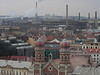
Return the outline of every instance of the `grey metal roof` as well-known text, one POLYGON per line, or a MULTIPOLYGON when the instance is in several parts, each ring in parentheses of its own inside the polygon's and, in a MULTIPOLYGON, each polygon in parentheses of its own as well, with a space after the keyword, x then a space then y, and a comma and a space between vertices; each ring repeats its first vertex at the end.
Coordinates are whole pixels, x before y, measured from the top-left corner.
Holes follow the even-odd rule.
POLYGON ((0 60, 0 66, 3 67, 7 66, 8 65, 14 68, 25 68, 29 69, 29 67, 30 67, 32 63, 27 61, 18 61, 6 60, 0 60))
POLYGON ((27 43, 17 43, 11 45, 13 46, 20 46, 25 45, 29 45, 29 43, 25 42, 27 43))
POLYGON ((34 48, 31 46, 24 46, 20 47, 15 47, 18 49, 30 48, 34 48))
POLYGON ((73 75, 100 75, 100 67, 95 67, 91 66, 89 67, 77 66, 72 74, 73 75))

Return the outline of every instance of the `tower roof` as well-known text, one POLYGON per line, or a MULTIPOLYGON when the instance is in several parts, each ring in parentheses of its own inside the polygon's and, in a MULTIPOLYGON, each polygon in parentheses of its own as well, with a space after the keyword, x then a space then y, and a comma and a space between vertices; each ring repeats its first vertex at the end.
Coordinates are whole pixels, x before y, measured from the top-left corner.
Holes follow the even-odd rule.
POLYGON ((69 48, 70 46, 70 42, 68 42, 68 41, 65 37, 61 42, 60 44, 61 48, 69 48))
POLYGON ((42 38, 38 38, 38 39, 35 43, 36 48, 34 49, 37 50, 44 50, 44 46, 45 44, 42 38))
POLYGON ((68 51, 70 49, 68 49, 70 46, 70 42, 67 42, 69 41, 65 38, 61 41, 60 46, 61 47, 60 51, 68 51))

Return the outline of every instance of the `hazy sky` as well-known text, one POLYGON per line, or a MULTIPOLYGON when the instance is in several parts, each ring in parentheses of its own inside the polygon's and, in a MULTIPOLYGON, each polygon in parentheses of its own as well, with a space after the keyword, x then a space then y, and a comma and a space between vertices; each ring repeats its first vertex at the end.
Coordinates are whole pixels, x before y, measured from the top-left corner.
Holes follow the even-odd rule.
MULTIPOLYGON (((90 12, 92 17, 94 16, 94 12, 97 11, 98 13, 98 17, 100 14, 100 0, 42 0, 38 2, 38 15, 50 14, 54 14, 58 15, 65 16, 65 7, 67 3, 69 6, 69 16, 77 16, 78 14, 78 12, 80 12, 82 16, 87 16, 87 13, 90 12)), ((0 0, 0 15, 8 15, 12 14, 12 16, 15 15, 29 15, 29 16, 33 15, 33 12, 35 12, 35 4, 36 0, 0 0)))

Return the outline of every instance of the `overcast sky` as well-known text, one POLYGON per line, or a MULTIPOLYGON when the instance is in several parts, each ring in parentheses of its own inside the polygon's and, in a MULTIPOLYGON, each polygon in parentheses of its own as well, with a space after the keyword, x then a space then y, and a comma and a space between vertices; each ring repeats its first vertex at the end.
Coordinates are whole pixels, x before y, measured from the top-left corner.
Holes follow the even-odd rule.
MULTIPOLYGON (((98 13, 98 17, 100 14, 100 0, 42 0, 38 2, 38 15, 53 14, 59 15, 61 16, 65 16, 65 7, 67 3, 69 6, 69 16, 77 16, 79 11, 81 14, 81 16, 87 16, 88 12, 90 12, 92 17, 94 16, 94 12, 97 11, 98 13)), ((12 15, 10 14, 15 15, 26 15, 28 14, 33 15, 33 12, 35 12, 35 4, 36 0, 0 0, 0 15, 12 15)))

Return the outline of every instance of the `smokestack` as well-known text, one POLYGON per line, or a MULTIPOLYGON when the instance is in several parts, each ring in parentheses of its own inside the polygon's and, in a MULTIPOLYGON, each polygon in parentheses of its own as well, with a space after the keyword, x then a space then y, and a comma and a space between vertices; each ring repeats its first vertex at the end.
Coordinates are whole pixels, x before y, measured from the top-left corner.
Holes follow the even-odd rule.
POLYGON ((90 13, 88 13, 88 18, 87 22, 88 20, 87 27, 89 29, 91 29, 90 22, 90 13))
POLYGON ((35 16, 37 17, 37 0, 36 3, 36 12, 35 16))
POLYGON ((75 19, 73 16, 73 21, 74 23, 75 19))
POLYGON ((79 13, 79 22, 80 20, 80 11, 79 13))
POLYGON ((68 26, 68 5, 66 5, 66 26, 68 26))
POLYGON ((90 20, 90 13, 88 13, 88 20, 90 20))
POLYGON ((97 11, 95 11, 95 26, 97 29, 98 24, 97 26, 98 23, 97 18, 97 11))
POLYGON ((75 19, 73 16, 73 24, 74 26, 75 19))
POLYGON ((97 20, 97 11, 95 11, 95 20, 97 20))

